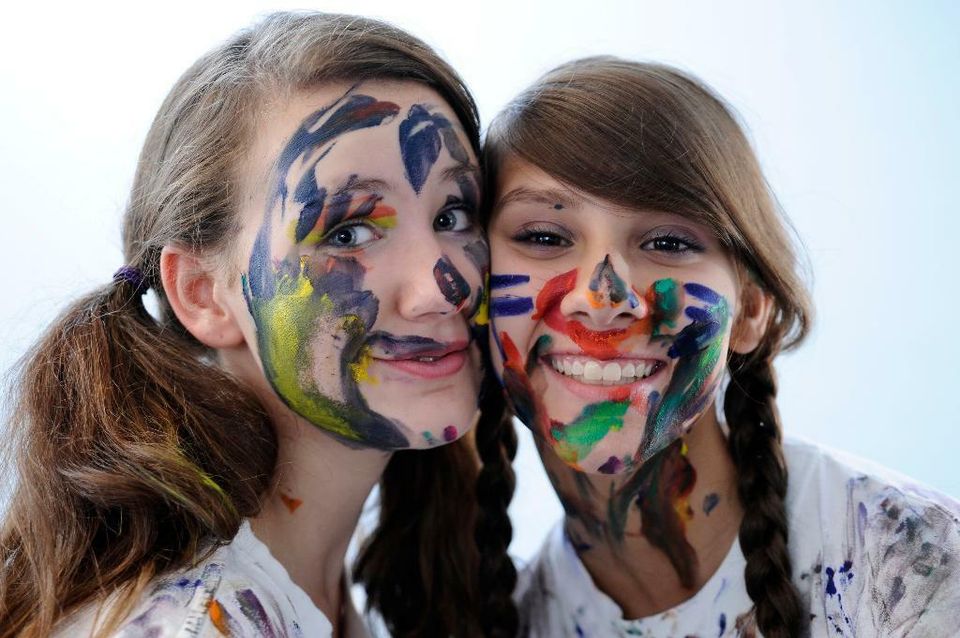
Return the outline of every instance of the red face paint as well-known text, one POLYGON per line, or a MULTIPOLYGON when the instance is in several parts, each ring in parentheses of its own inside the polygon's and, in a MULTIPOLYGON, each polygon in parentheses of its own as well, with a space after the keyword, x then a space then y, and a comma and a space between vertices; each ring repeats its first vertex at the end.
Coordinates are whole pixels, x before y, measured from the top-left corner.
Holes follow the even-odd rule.
MULTIPOLYGON (((654 334, 655 329, 659 330, 659 324, 673 319, 673 312, 666 312, 653 284, 642 294, 634 290, 647 308, 646 315, 630 324, 627 328, 599 331, 588 328, 580 321, 566 319, 560 309, 561 301, 576 287, 577 269, 553 277, 546 283, 538 295, 536 301, 536 310, 531 318, 536 321, 542 318, 551 329, 569 337, 586 355, 601 359, 615 358, 620 354, 619 347, 626 340, 636 336, 654 334)), ((671 298, 671 308, 682 308, 683 304, 682 298, 671 298)), ((679 289, 674 294, 682 294, 679 289)))

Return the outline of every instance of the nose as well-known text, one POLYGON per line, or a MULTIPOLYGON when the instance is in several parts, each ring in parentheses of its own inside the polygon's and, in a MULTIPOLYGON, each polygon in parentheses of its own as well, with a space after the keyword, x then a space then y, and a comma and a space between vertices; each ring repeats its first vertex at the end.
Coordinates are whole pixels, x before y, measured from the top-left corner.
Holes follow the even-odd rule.
POLYGON ((412 321, 431 315, 439 314, 443 315, 458 312, 468 305, 473 292, 470 284, 450 257, 442 251, 439 245, 434 242, 430 247, 422 246, 416 252, 421 256, 414 258, 414 262, 403 269, 410 274, 404 278, 398 297, 398 311, 401 316, 412 321))
POLYGON ((635 293, 630 285, 629 267, 619 254, 605 254, 603 259, 593 267, 590 276, 584 276, 588 269, 581 269, 574 289, 564 297, 560 305, 561 313, 570 318, 574 318, 578 315, 581 322, 589 324, 598 329, 615 327, 643 318, 649 312, 645 300, 635 293))

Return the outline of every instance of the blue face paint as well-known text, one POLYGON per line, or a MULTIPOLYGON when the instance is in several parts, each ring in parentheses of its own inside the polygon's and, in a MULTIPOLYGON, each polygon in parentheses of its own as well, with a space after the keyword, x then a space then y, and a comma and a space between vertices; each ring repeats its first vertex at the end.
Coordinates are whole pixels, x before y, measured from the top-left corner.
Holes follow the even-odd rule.
POLYGON ((442 146, 446 144, 450 156, 459 163, 464 164, 469 163, 469 157, 456 135, 452 125, 445 116, 431 113, 425 105, 415 104, 409 109, 406 119, 400 124, 399 135, 401 154, 405 167, 408 180, 415 192, 419 194, 434 164, 438 159, 442 146))
POLYGON ((457 309, 469 298, 471 291, 468 283, 447 256, 443 255, 434 265, 433 273, 438 286, 445 300, 457 309))
POLYGON ((528 283, 530 279, 528 275, 516 274, 495 274, 490 276, 490 289, 494 290, 511 287, 528 283))
POLYGON ((517 316, 532 313, 534 309, 533 299, 530 297, 520 297, 509 295, 504 295, 491 298, 490 305, 491 317, 517 316))

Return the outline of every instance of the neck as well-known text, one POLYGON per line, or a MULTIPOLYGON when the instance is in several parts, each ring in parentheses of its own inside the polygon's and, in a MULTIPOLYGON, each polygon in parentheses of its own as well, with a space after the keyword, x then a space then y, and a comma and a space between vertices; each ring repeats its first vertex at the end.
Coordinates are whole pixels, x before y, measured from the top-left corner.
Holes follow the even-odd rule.
POLYGON ((564 465, 551 451, 541 448, 541 456, 566 512, 565 529, 596 586, 619 604, 626 618, 638 618, 662 612, 693 596, 717 570, 737 538, 742 512, 736 493, 736 472, 726 442, 712 409, 707 411, 687 436, 666 448, 629 475, 610 476, 579 473, 564 465))
POLYGON ((351 449, 301 419, 292 419, 288 416, 285 421, 280 417, 274 419, 278 437, 278 459, 271 487, 265 495, 262 510, 251 522, 252 530, 285 568, 294 582, 305 591, 334 626, 334 636, 343 631, 339 625, 344 593, 344 559, 364 503, 383 472, 390 457, 389 452, 367 449, 351 449))

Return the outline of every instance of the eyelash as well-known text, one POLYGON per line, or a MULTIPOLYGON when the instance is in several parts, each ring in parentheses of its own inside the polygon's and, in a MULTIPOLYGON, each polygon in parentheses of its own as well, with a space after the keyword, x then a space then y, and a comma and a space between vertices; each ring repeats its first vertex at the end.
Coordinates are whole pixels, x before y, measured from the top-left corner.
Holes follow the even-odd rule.
POLYGON ((376 240, 382 238, 382 234, 373 225, 358 219, 357 221, 348 222, 331 229, 323 239, 321 243, 330 247, 349 250, 354 249, 376 240), (347 230, 355 229, 356 228, 362 228, 367 230, 373 235, 372 239, 360 243, 346 244, 337 244, 333 243, 333 239, 341 232, 347 230))
POLYGON ((558 233, 556 228, 549 226, 544 226, 532 225, 521 228, 512 238, 513 241, 518 243, 527 244, 534 248, 546 250, 556 248, 565 248, 572 245, 572 241, 561 233, 558 233))
POLYGON ((661 253, 669 253, 677 255, 682 255, 690 252, 695 253, 699 253, 704 250, 703 246, 693 238, 674 231, 667 231, 646 240, 640 246, 641 250, 652 250, 661 253), (662 246, 659 248, 655 247, 658 242, 670 242, 675 246, 678 244, 683 247, 678 248, 666 248, 662 246))
POLYGON ((457 199, 451 199, 437 214, 434 218, 434 229, 443 232, 469 232, 474 229, 477 221, 477 211, 465 201, 457 199), (436 227, 436 222, 439 217, 446 213, 450 213, 457 210, 461 211, 465 214, 468 225, 464 228, 456 230, 444 230, 436 227))
MULTIPOLYGON (((382 238, 383 235, 379 228, 363 220, 354 220, 342 224, 330 230, 323 239, 321 243, 330 247, 349 250, 358 248, 382 238), (374 236, 366 241, 349 244, 336 244, 332 241, 340 232, 356 228, 365 228, 374 236)), ((446 231, 435 227, 439 232, 469 232, 474 229, 476 221, 476 211, 465 202, 457 200, 451 202, 437 213, 434 219, 434 224, 441 215, 459 210, 464 213, 468 224, 465 228, 446 231)))

